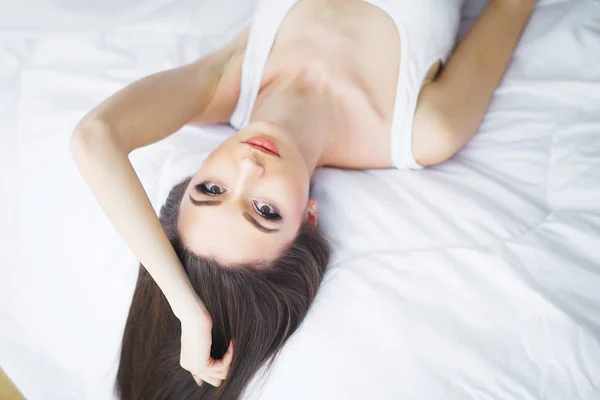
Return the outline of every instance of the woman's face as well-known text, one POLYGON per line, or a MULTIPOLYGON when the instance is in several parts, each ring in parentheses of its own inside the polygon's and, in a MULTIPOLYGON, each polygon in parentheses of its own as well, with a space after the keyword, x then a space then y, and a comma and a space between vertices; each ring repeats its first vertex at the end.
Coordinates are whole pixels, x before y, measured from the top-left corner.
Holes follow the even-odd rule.
POLYGON ((275 137, 262 134, 260 126, 250 125, 228 139, 210 154, 198 172, 192 177, 180 205, 178 227, 184 244, 196 254, 211 257, 223 263, 230 264, 269 262, 275 259, 295 238, 302 222, 306 219, 316 224, 316 202, 308 198, 311 173, 294 143, 285 137, 275 137), (275 145, 274 153, 267 150, 270 145, 265 139, 275 145))

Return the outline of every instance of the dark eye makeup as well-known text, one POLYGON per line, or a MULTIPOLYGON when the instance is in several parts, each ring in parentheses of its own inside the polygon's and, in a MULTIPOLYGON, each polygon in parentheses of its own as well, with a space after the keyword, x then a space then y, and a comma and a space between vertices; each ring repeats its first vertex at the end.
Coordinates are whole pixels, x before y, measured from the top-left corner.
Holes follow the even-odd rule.
POLYGON ((212 196, 218 196, 224 194, 227 190, 222 188, 218 185, 212 182, 208 181, 202 183, 195 186, 196 190, 207 195, 212 196))
POLYGON ((257 213, 267 220, 281 220, 282 218, 278 210, 274 207, 266 203, 254 200, 252 203, 257 213))
MULTIPOLYGON (((256 213, 266 220, 275 221, 281 220, 282 218, 277 208, 267 203, 261 201, 253 200, 253 207, 256 213)), ((227 189, 223 188, 217 184, 210 181, 206 181, 196 185, 195 188, 197 191, 209 196, 219 196, 227 192, 227 189)))

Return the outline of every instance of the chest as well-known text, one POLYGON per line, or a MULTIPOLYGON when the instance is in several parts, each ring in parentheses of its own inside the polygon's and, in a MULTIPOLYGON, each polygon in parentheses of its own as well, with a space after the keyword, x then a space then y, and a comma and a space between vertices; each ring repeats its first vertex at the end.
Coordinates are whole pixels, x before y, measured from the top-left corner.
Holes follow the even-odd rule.
POLYGON ((386 168, 390 166, 390 139, 400 59, 400 40, 396 24, 388 14, 378 7, 362 0, 301 0, 294 5, 286 15, 280 26, 264 70, 263 85, 283 73, 291 74, 310 65, 326 72, 328 85, 336 98, 337 112, 331 114, 343 118, 334 126, 345 131, 340 132, 345 139, 329 151, 328 163, 338 167, 351 168, 386 168))

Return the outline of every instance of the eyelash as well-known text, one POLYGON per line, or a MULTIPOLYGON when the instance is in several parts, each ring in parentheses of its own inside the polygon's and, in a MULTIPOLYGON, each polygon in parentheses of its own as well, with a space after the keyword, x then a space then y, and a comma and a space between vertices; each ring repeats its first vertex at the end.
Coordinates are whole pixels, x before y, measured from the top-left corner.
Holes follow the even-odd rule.
MULTIPOLYGON (((197 190, 206 195, 211 196, 219 196, 227 192, 227 190, 222 188, 217 184, 213 182, 209 181, 205 181, 195 186, 196 190, 197 190), (218 187, 222 190, 220 193, 214 193, 210 191, 207 185, 214 185, 218 187)), ((269 214, 263 213, 258 206, 259 201, 253 201, 253 206, 256 212, 263 218, 267 220, 281 220, 282 218, 277 208, 267 203, 264 203, 274 211, 269 214)))
POLYGON ((264 203, 274 211, 270 214, 266 214, 261 211, 257 204, 258 203, 260 202, 256 201, 253 201, 253 205, 256 212, 264 218, 268 220, 281 220, 282 218, 277 209, 273 206, 267 203, 264 203))
POLYGON ((223 194, 227 191, 226 189, 222 189, 219 185, 213 182, 209 181, 206 181, 202 183, 195 186, 196 190, 197 190, 209 196, 219 196, 223 194), (222 191, 219 193, 214 193, 209 190, 206 185, 210 185, 214 185, 219 187, 222 191))

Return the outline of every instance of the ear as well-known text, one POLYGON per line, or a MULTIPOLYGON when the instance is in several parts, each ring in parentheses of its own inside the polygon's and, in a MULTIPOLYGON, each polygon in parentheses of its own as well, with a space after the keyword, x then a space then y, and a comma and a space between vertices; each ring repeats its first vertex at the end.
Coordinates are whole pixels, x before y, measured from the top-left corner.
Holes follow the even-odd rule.
POLYGON ((318 215, 319 207, 318 203, 316 199, 310 198, 308 204, 307 215, 307 219, 308 223, 309 223, 316 226, 318 221, 318 215))

